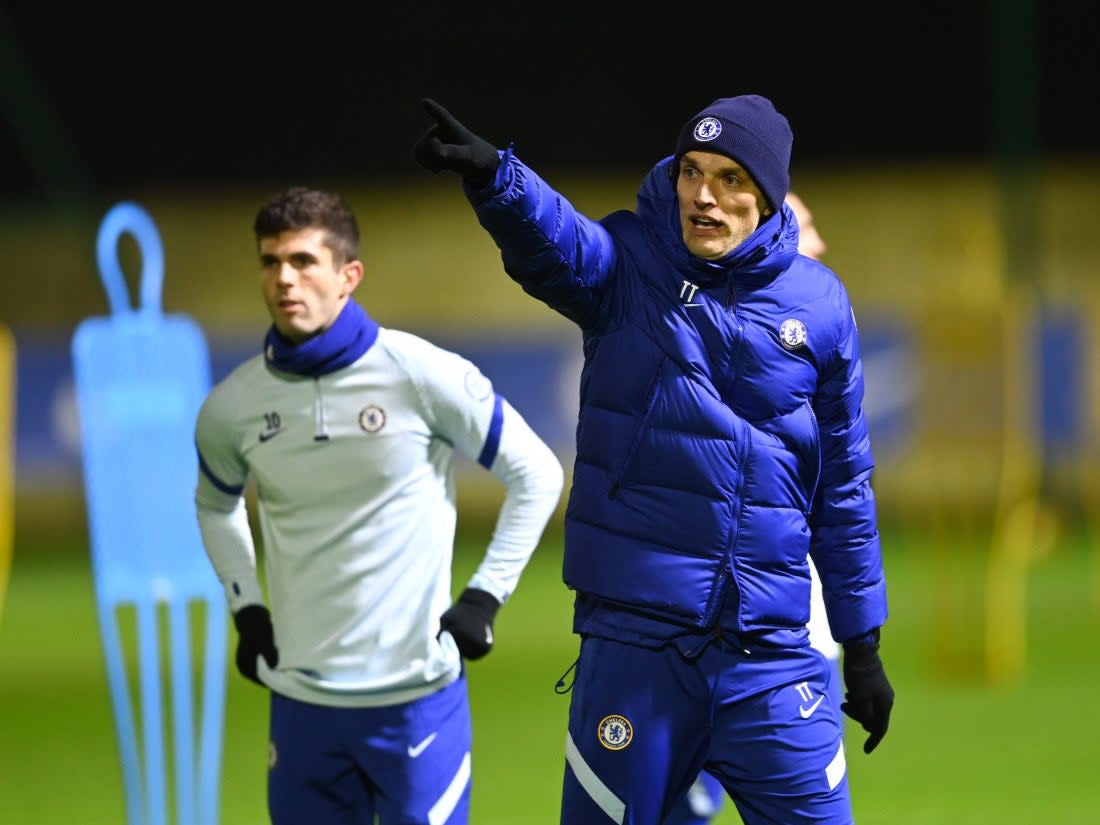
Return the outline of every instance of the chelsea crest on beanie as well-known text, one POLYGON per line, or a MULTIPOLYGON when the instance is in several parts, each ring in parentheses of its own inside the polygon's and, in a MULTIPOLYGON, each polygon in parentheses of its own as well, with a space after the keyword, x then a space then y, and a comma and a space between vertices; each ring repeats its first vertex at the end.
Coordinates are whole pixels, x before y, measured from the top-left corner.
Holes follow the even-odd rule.
POLYGON ((789 187, 789 166, 793 137, 787 119, 777 111, 768 99, 756 94, 717 99, 693 117, 682 127, 676 142, 675 153, 676 159, 693 150, 723 154, 738 162, 751 176, 773 210, 779 210, 789 187))

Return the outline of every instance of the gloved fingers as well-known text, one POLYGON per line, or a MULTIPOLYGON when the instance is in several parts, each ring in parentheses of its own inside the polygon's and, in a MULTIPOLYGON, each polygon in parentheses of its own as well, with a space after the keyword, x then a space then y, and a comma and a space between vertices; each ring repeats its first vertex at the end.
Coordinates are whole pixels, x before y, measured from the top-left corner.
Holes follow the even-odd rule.
POLYGON ((272 669, 276 668, 279 660, 279 656, 277 648, 273 645, 264 649, 261 653, 268 667, 272 669))
POLYGON ((426 112, 437 122, 439 129, 438 134, 449 142, 462 142, 470 136, 470 132, 444 107, 430 98, 424 98, 423 103, 426 112))
POLYGON ((884 737, 888 731, 890 714, 892 706, 892 700, 888 703, 881 700, 875 703, 870 717, 873 723, 870 730, 871 735, 864 746, 865 753, 870 753, 884 737))
POLYGON ((277 666, 279 658, 277 648, 273 645, 263 647, 258 650, 250 647, 238 648, 236 656, 236 665, 239 673, 247 679, 261 686, 266 686, 259 676, 261 658, 266 667, 273 670, 277 666))
POLYGON ((840 709, 858 723, 863 730, 869 734, 863 746, 864 753, 869 754, 874 750, 884 737, 888 729, 889 721, 889 711, 880 707, 876 707, 871 703, 867 703, 862 707, 856 707, 850 702, 843 702, 840 709))
POLYGON ((877 746, 885 734, 885 730, 880 730, 882 731, 873 732, 869 735, 863 746, 863 750, 865 754, 870 754, 877 746))
POLYGON ((471 632, 470 628, 465 628, 451 616, 445 614, 441 621, 441 627, 440 636, 445 632, 451 636, 462 658, 470 660, 476 660, 485 656, 491 648, 491 638, 490 631, 486 630, 484 636, 478 636, 471 632))
POLYGON ((432 140, 429 146, 434 162, 441 168, 454 168, 459 167, 470 162, 470 151, 464 146, 442 142, 437 138, 432 140))
POLYGON ((263 652, 257 652, 254 660, 252 663, 252 672, 254 676, 253 680, 259 685, 264 686, 264 684, 260 678, 259 675, 261 668, 267 665, 266 656, 263 652))
POLYGON ((477 660, 488 654, 490 646, 478 640, 472 639, 458 641, 460 653, 463 658, 470 660, 477 660))
POLYGON ((471 660, 480 659, 489 652, 493 644, 492 624, 495 615, 501 603, 491 594, 475 588, 468 588, 463 591, 458 600, 440 616, 440 629, 448 631, 454 640, 462 657, 471 660))
POLYGON ((471 162, 470 151, 466 146, 444 142, 438 135, 438 127, 433 127, 416 145, 414 149, 414 158, 422 166, 432 172, 438 173, 444 169, 453 168, 458 168, 471 162))
POLYGON ((488 651, 480 652, 475 648, 471 648, 471 641, 460 632, 445 628, 440 631, 437 637, 442 647, 446 648, 450 645, 456 650, 462 659, 473 660, 480 658, 488 651))
POLYGON ((867 702, 855 700, 849 695, 846 701, 841 704, 841 711, 861 725, 866 725, 865 721, 871 716, 871 709, 867 702))
POLYGON ((267 660, 261 655, 256 659, 257 671, 257 676, 256 683, 262 687, 269 689, 277 675, 275 667, 271 666, 267 660))
POLYGON ((237 669, 240 674, 247 679, 257 684, 262 684, 258 677, 258 662, 260 655, 258 652, 250 656, 244 652, 240 652, 236 658, 237 669))
POLYGON ((443 145, 436 133, 438 127, 432 126, 414 146, 414 158, 422 166, 432 172, 439 172, 442 168, 440 161, 440 153, 443 145))

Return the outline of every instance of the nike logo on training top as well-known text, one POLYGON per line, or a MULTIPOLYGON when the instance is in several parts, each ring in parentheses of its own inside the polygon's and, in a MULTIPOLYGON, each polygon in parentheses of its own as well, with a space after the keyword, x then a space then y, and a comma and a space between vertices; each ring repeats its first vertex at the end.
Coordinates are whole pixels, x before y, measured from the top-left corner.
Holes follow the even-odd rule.
POLYGON ((824 696, 820 696, 808 707, 800 705, 799 709, 801 715, 804 719, 808 718, 812 715, 823 700, 824 696))
POLYGON ((259 435, 259 441, 262 443, 267 441, 271 439, 280 434, 284 430, 280 429, 270 431, 268 432, 264 432, 259 435))
POLYGON ((411 745, 407 747, 408 756, 413 759, 417 758, 434 740, 437 736, 437 732, 433 732, 418 744, 414 746, 411 745))
POLYGON ((824 695, 819 695, 816 700, 807 705, 813 697, 813 692, 809 686, 808 682, 803 682, 793 686, 800 696, 803 702, 799 705, 799 711, 802 718, 807 719, 814 713, 824 698, 824 695))

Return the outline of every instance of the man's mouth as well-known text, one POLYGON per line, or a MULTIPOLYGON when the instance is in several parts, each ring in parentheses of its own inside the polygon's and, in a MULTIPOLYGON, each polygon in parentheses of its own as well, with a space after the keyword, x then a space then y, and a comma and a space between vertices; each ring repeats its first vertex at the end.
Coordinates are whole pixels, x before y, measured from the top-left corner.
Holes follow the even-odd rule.
POLYGON ((693 216, 690 220, 694 225, 706 228, 716 228, 722 226, 721 222, 711 218, 703 216, 693 216))

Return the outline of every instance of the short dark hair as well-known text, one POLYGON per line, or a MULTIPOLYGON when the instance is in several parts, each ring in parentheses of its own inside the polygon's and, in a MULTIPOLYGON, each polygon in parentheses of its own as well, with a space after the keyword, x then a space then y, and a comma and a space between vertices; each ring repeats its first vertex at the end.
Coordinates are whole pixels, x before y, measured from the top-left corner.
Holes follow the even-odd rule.
POLYGON ((355 215, 340 195, 301 186, 294 186, 274 196, 261 206, 254 221, 254 230, 257 243, 265 238, 274 237, 285 231, 294 231, 310 228, 319 228, 325 231, 325 243, 333 251, 335 260, 338 265, 359 259, 359 230, 355 215))

